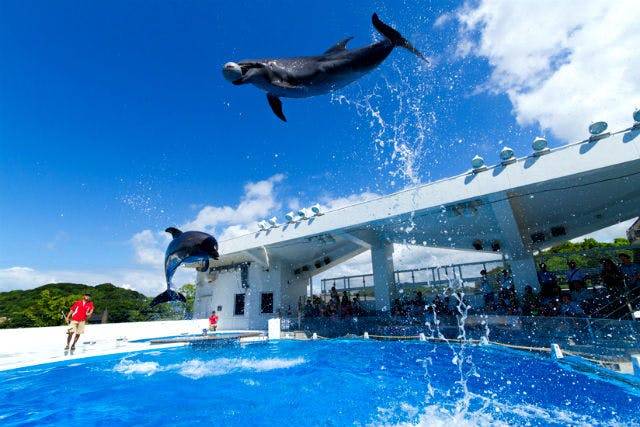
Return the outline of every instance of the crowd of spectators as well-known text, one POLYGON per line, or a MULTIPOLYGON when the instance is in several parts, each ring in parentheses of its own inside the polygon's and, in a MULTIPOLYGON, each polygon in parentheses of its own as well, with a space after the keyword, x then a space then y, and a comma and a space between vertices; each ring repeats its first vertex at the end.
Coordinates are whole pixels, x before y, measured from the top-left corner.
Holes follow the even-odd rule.
POLYGON ((314 296, 311 298, 307 298, 303 308, 303 313, 304 317, 340 317, 359 316, 365 313, 361 302, 359 293, 355 293, 351 298, 348 291, 343 291, 341 298, 334 285, 330 291, 329 299, 326 303, 320 296, 314 296))
POLYGON ((561 289, 557 275, 549 271, 545 263, 539 264, 538 280, 541 292, 535 293, 531 286, 525 286, 523 294, 518 297, 510 272, 504 269, 498 280, 492 282, 485 270, 481 272, 481 286, 484 302, 484 311, 488 313, 516 315, 571 316, 613 317, 618 318, 626 316, 632 311, 638 309, 640 294, 640 265, 631 262, 631 257, 624 252, 617 255, 621 263, 617 264, 609 258, 601 259, 602 266, 599 274, 589 275, 572 260, 568 260, 565 278, 568 289, 561 289), (587 286, 587 281, 591 281, 591 287, 587 286))
MULTIPOLYGON (((546 263, 540 264, 538 274, 539 292, 535 292, 532 286, 526 285, 521 292, 516 291, 516 286, 511 273, 508 269, 501 270, 496 277, 488 274, 485 270, 481 270, 480 288, 482 302, 473 306, 463 299, 461 294, 437 295, 430 300, 426 299, 421 291, 417 291, 411 296, 405 293, 402 298, 397 298, 392 301, 390 312, 391 316, 410 317, 420 317, 426 314, 449 315, 458 315, 467 305, 474 314, 518 315, 529 316, 602 317, 621 318, 629 315, 631 311, 640 309, 640 265, 632 262, 630 256, 625 253, 618 254, 619 265, 609 258, 601 260, 602 267, 599 273, 591 274, 581 268, 572 260, 568 260, 565 278, 565 290, 559 285, 558 275, 548 270, 546 263)), ((366 314, 357 292, 352 296, 345 290, 341 296, 333 285, 327 302, 319 296, 308 297, 302 311, 305 317, 339 317, 358 316, 366 314)))

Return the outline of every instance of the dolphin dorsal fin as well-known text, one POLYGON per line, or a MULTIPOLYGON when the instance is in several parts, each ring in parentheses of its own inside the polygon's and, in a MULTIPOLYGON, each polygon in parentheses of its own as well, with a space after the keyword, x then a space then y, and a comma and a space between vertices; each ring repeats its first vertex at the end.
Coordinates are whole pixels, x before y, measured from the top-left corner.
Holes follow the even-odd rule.
POLYGON ((181 235, 182 233, 182 231, 174 227, 170 227, 166 229, 165 232, 170 233, 174 239, 181 235))
POLYGON ((344 39, 340 41, 334 45, 324 52, 324 54, 329 54, 341 52, 346 50, 346 46, 349 41, 353 39, 353 37, 352 36, 344 39))

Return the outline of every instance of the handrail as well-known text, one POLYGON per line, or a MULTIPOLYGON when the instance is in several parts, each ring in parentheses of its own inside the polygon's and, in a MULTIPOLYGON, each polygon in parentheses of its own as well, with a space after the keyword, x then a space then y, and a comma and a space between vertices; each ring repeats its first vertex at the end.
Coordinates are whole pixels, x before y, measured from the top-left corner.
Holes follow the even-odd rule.
MULTIPOLYGON (((458 269, 458 271, 461 267, 478 266, 482 265, 484 267, 488 264, 504 264, 504 260, 499 259, 495 260, 490 260, 446 265, 426 267, 411 269, 395 270, 394 275, 427 271, 434 271, 443 269, 447 270, 450 269, 454 270, 458 269)), ((343 276, 321 279, 321 283, 342 281, 359 278, 373 277, 373 273, 366 273, 366 274, 343 276)), ((429 282, 435 282, 445 279, 440 279, 438 280, 427 281, 429 282)), ((476 276, 469 278, 478 280, 476 276)))
MULTIPOLYGON (((640 302, 640 295, 636 296, 633 300, 629 300, 628 292, 624 299, 626 300, 624 304, 619 306, 614 310, 602 316, 604 317, 608 317, 617 312, 623 309, 629 310, 629 314, 633 313, 632 307, 634 303, 640 302)), ((594 314, 601 312, 605 308, 615 303, 619 303, 621 301, 611 301, 611 302, 602 307, 595 310, 594 314)))

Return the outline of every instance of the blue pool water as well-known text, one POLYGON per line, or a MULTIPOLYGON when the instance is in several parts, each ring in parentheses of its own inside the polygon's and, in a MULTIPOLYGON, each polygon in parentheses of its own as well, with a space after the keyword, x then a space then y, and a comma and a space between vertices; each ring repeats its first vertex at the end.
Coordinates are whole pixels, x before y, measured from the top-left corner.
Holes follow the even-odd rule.
POLYGON ((70 363, 0 372, 0 424, 7 426, 31 424, 46 425, 185 425, 245 426, 250 425, 431 425, 526 424, 535 425, 640 424, 640 395, 636 390, 609 383, 595 377, 564 369, 548 359, 489 347, 450 347, 444 344, 412 342, 382 342, 359 340, 325 340, 321 341, 289 341, 197 348, 185 347, 81 360, 70 363))

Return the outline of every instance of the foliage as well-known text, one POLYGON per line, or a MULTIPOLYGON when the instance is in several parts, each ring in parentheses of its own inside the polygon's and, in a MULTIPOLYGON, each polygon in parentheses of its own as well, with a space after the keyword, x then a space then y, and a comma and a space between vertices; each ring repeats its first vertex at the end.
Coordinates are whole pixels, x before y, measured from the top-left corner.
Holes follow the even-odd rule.
POLYGON ((195 284, 184 284, 178 291, 183 294, 186 298, 186 303, 184 303, 184 307, 187 317, 191 318, 193 314, 193 309, 195 300, 196 288, 195 284))
POLYGON ((192 307, 195 296, 195 285, 185 285, 181 290, 187 298, 187 303, 163 304, 154 307, 150 307, 151 298, 135 291, 114 286, 113 284, 107 283, 93 287, 81 284, 63 283, 52 283, 33 289, 21 291, 0 292, 0 320, 0 328, 54 326, 63 324, 64 318, 72 303, 81 298, 83 293, 90 293, 96 309, 94 315, 99 322, 105 310, 109 323, 155 320, 179 320, 191 315, 191 310, 186 309, 192 307))
POLYGON ((567 262, 571 260, 575 261, 578 267, 588 269, 599 269, 602 258, 610 258, 617 262, 617 257, 618 253, 623 252, 632 256, 632 251, 625 249, 617 249, 626 247, 630 244, 628 240, 624 238, 617 238, 611 243, 599 242, 591 238, 587 238, 582 241, 574 243, 569 241, 554 246, 536 256, 536 263, 545 262, 550 271, 562 271, 567 269, 567 262))

